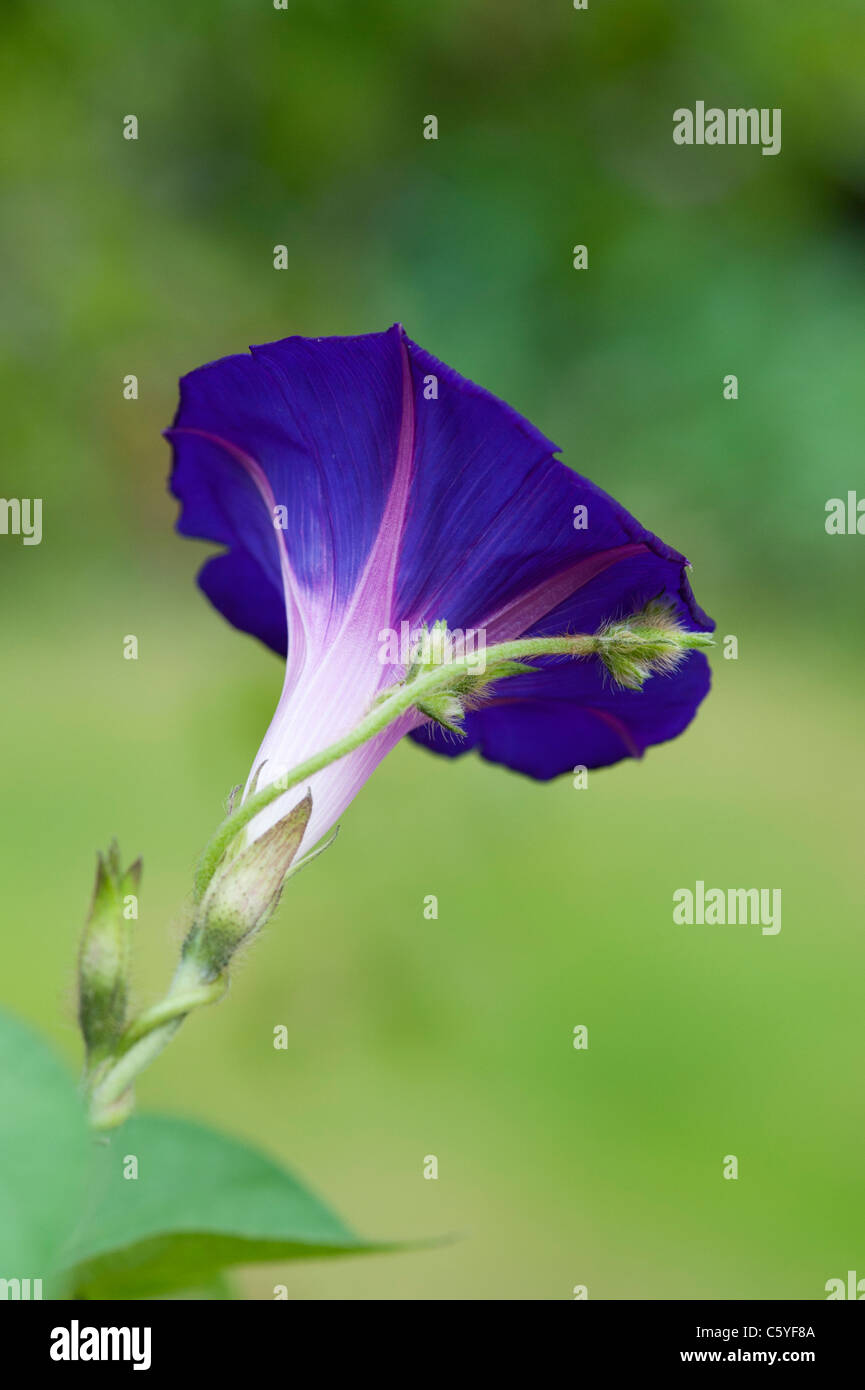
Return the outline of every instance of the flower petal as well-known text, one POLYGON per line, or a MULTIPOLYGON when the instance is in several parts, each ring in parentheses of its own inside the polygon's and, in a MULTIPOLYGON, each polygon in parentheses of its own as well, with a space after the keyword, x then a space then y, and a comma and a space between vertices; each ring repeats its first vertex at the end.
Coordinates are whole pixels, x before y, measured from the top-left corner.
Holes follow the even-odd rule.
POLYGON ((274 534, 263 541, 262 526, 275 529, 270 507, 284 508, 276 534, 282 536, 299 605, 314 630, 326 629, 334 614, 342 611, 353 593, 379 531, 398 463, 404 410, 404 371, 400 329, 394 327, 386 333, 317 340, 294 338, 252 349, 252 355, 226 358, 191 373, 181 381, 181 401, 173 429, 167 432, 176 452, 172 488, 183 504, 180 531, 244 549, 272 573, 279 567, 274 534), (252 494, 242 475, 244 466, 260 470, 259 510, 266 514, 257 520, 244 502, 252 494))
MULTIPOLYGON (((612 498, 554 458, 556 446, 516 411, 415 345, 397 324, 385 333, 330 339, 289 338, 209 365, 185 377, 171 440, 175 455, 172 488, 183 504, 178 529, 228 547, 201 571, 200 586, 227 618, 281 652, 289 650, 282 698, 259 755, 265 783, 354 727, 384 684, 394 678, 377 659, 380 630, 444 619, 452 629, 483 628, 488 644, 530 633, 595 630, 604 622, 628 615, 659 594, 674 600, 691 625, 712 626, 693 600, 682 556, 645 529, 612 498)), ((581 762, 593 767, 632 754, 683 729, 708 687, 705 660, 696 654, 672 677, 653 679, 641 693, 612 690, 598 662, 540 662, 537 672, 503 681, 488 705, 467 717, 467 740, 456 745, 426 724, 411 736, 448 755, 479 744, 482 754, 541 778, 581 762)), ((313 794, 315 829, 322 834, 396 740, 415 721, 409 720, 317 776, 313 794)), ((256 828, 286 811, 274 802, 256 828)))
POLYGON ((653 676, 641 691, 617 689, 608 684, 596 659, 555 664, 548 659, 536 675, 512 677, 501 685, 511 687, 510 692, 466 717, 466 739, 457 741, 430 723, 412 732, 412 738, 439 753, 455 757, 477 746, 483 759, 499 763, 543 781, 582 766, 595 768, 612 764, 626 757, 640 757, 648 746, 674 738, 687 727, 710 686, 709 664, 702 653, 694 652, 673 675, 653 676))
MULTIPOLYGON (((645 552, 683 567, 685 559, 644 528, 615 500, 552 456, 558 448, 512 408, 407 340, 414 382, 416 458, 401 556, 397 606, 399 617, 415 622, 445 619, 451 628, 485 627, 490 643, 520 634, 602 570, 632 554, 645 552), (423 384, 432 376, 437 380, 438 399, 425 400, 423 384)), ((691 616, 706 620, 698 609, 691 616)))
POLYGON ((287 650, 286 604, 282 593, 262 566, 245 550, 236 550, 210 558, 203 567, 198 578, 199 586, 214 606, 236 628, 252 634, 283 657, 287 650))

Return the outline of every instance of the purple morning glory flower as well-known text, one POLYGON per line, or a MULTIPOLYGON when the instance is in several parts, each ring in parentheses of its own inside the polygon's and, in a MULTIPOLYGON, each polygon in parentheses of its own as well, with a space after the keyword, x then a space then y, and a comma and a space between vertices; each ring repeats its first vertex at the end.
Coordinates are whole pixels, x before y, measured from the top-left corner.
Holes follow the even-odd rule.
MULTIPOLYGON (((445 620, 449 629, 483 631, 488 645, 531 634, 591 633, 659 597, 690 628, 706 632, 714 626, 692 598, 684 557, 652 535, 612 498, 554 458, 557 447, 513 409, 421 349, 396 325, 384 333, 325 339, 290 338, 203 366, 182 379, 180 406, 168 436, 175 452, 171 488, 182 504, 179 532, 221 544, 225 551, 205 563, 198 582, 227 620, 287 657, 279 705, 253 766, 259 790, 358 725, 382 690, 405 673, 382 659, 382 635, 445 620)), ((406 734, 435 752, 454 757, 476 747, 482 757, 542 780, 583 765, 596 769, 682 733, 709 688, 709 667, 703 654, 693 650, 671 674, 653 677, 641 691, 612 684, 600 660, 541 656, 532 670, 491 685, 483 705, 466 713, 462 741, 412 709, 379 735, 311 777, 312 813, 303 842, 307 849, 333 825, 381 759, 406 734)), ((276 822, 303 793, 295 789, 256 815, 252 839, 276 822)))

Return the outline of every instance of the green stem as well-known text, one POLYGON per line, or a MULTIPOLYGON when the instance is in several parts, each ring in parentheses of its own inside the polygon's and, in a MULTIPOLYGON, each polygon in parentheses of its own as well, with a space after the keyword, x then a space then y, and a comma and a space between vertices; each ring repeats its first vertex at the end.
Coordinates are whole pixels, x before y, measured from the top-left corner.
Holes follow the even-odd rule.
MULTIPOLYGON (((200 901, 231 841, 252 819, 286 792, 375 737, 402 715, 432 695, 445 691, 467 674, 478 669, 477 658, 473 656, 424 669, 411 680, 397 686, 383 697, 354 729, 266 787, 253 793, 220 825, 203 852, 195 878, 194 901, 200 901)), ((616 634, 572 635, 556 637, 522 638, 492 646, 485 651, 486 665, 542 655, 589 656, 636 641, 650 641, 673 650, 709 645, 712 641, 706 634, 681 632, 674 638, 667 629, 643 627, 638 634, 620 630, 616 634)))
POLYGON ((165 998, 158 1004, 132 1021, 122 1035, 114 1055, 113 1064, 93 1082, 90 1099, 90 1117, 93 1128, 104 1129, 114 1127, 125 1119, 131 1107, 131 1085, 136 1076, 153 1061, 171 1040, 188 1014, 196 1008, 220 1000, 229 985, 227 979, 221 976, 209 981, 202 978, 199 967, 193 962, 181 960, 165 998))
MULTIPOLYGON (((353 730, 272 783, 248 797, 218 828, 202 855, 195 880, 194 899, 200 901, 229 843, 256 815, 285 793, 376 736, 428 695, 444 689, 477 666, 476 658, 466 658, 424 672, 384 697, 353 730)), ((566 652, 572 655, 589 654, 596 639, 591 637, 574 637, 562 639, 529 639, 501 644, 486 650, 486 660, 506 659, 520 654, 531 655, 566 652), (584 650, 579 650, 579 644, 586 644, 584 650)))
MULTIPOLYGON (((327 766, 354 751, 412 709, 422 709, 433 698, 448 693, 465 700, 484 685, 518 672, 520 659, 546 655, 581 657, 598 654, 617 681, 638 689, 652 671, 672 668, 670 658, 685 650, 712 645, 712 638, 702 632, 689 632, 671 620, 667 610, 653 603, 623 622, 610 623, 593 635, 577 634, 551 637, 521 638, 486 648, 484 668, 480 668, 476 654, 457 660, 426 663, 412 670, 406 680, 386 691, 354 729, 260 791, 255 791, 219 826, 202 855, 195 881, 194 900, 199 904, 215 872, 235 837, 267 806, 327 766)), ((197 923, 187 939, 179 965, 165 999, 133 1020, 122 1034, 111 1055, 90 1072, 91 1121, 96 1128, 109 1128, 124 1121, 132 1106, 132 1084, 136 1076, 164 1049, 190 1011, 220 999, 227 988, 227 977, 197 957, 197 923)))

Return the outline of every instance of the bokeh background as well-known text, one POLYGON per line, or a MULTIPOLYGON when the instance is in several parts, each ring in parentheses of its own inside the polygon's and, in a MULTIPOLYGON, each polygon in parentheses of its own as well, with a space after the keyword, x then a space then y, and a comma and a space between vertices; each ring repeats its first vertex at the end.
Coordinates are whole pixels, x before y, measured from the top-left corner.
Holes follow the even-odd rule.
POLYGON ((350 0, 149 0, 146 5, 5 0, 0 58, 0 139, 4 148, 2 406, 4 495, 44 498, 42 546, 0 536, 3 1003, 42 1027, 76 1066, 72 964, 97 850, 116 832, 126 855, 144 854, 138 985, 145 1001, 168 979, 195 857, 256 750, 281 686, 279 662, 212 612, 193 583, 207 547, 175 537, 164 441, 182 371, 277 336, 366 332, 401 319, 414 339, 530 416, 582 470, 692 559, 697 596, 739 645, 738 661, 714 657, 715 689, 685 737, 635 763, 542 787, 469 757, 453 765, 409 744, 396 749, 345 817, 337 846, 289 887, 280 916, 237 974, 229 1001, 192 1021, 140 1084, 140 1104, 195 1116, 255 1141, 305 1175, 361 1232, 384 1239, 459 1234, 439 1250, 241 1271, 240 1293, 266 1299, 284 1281, 292 1298, 568 1298, 583 1283, 592 1298, 822 1298, 826 1279, 864 1270, 862 1056, 862 583, 865 537, 825 535, 825 500, 865 486, 862 457, 865 284, 865 11, 857 0, 646 0, 551 2, 350 0), (672 110, 695 103, 783 108, 783 153, 673 146, 672 110), (709 885, 781 887, 784 929, 674 927, 670 895, 700 877, 709 885), (589 245, 589 270, 572 269, 573 244, 589 245), (740 400, 723 400, 722 377, 739 375, 740 400), (140 660, 122 660, 124 635, 139 636, 140 660), (139 375, 140 400, 121 398, 126 373, 139 375), (739 1181, 722 1180, 724 1155, 739 1156, 739 1181), (121 138, 126 113, 140 118, 138 142, 121 138), (273 270, 273 244, 289 246, 289 269, 273 270), (589 1026, 589 1051, 573 1051, 572 1029, 589 1026), (438 142, 421 138, 426 114, 439 116, 438 142), (439 1156, 439 1181, 421 1177, 429 1153, 439 1156), (428 893, 439 895, 439 920, 422 917, 428 893), (276 1023, 288 1027, 288 1050, 271 1047, 276 1023))

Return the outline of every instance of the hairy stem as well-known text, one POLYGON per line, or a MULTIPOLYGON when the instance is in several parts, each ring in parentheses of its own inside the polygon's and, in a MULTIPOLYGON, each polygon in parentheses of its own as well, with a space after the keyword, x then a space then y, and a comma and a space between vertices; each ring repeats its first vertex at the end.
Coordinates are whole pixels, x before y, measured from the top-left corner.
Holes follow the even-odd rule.
POLYGON ((228 982, 224 975, 209 981, 202 978, 199 967, 193 962, 182 959, 167 993, 162 1001, 133 1020, 121 1036, 111 1064, 94 1081, 90 1095, 90 1117, 93 1127, 99 1129, 111 1128, 125 1120, 131 1106, 131 1085, 137 1075, 154 1060, 171 1040, 188 1014, 198 1007, 218 1001, 227 990, 228 982), (123 1103, 128 1094, 128 1103, 123 1103))
MULTIPOLYGON (((476 655, 411 666, 406 679, 384 691, 362 721, 342 737, 260 791, 255 790, 221 823, 202 854, 195 881, 194 900, 199 905, 219 865, 237 837, 257 814, 293 788, 372 739, 410 710, 429 710, 442 695, 453 701, 461 718, 460 700, 465 702, 483 686, 531 668, 518 665, 525 658, 554 655, 576 658, 598 655, 618 684, 637 690, 653 672, 673 669, 686 651, 713 645, 707 633, 687 631, 680 625, 671 608, 653 602, 628 619, 607 624, 596 633, 517 639, 485 649, 483 667, 476 655)), ((164 999, 129 1023, 107 1057, 89 1075, 91 1122, 101 1130, 122 1123, 132 1107, 132 1084, 136 1076, 166 1047, 190 1011, 220 999, 229 985, 223 964, 210 964, 199 952, 203 927, 196 922, 186 941, 178 968, 164 999)))
MULTIPOLYGON (((231 841, 255 816, 285 793, 378 735, 397 719, 430 696, 445 691, 479 668, 474 655, 424 669, 410 680, 395 686, 382 697, 359 724, 344 736, 261 790, 253 792, 218 828, 202 854, 195 879, 194 900, 200 901, 231 841)), ((675 635, 667 628, 643 626, 630 631, 626 624, 620 624, 615 633, 579 634, 552 637, 520 638, 488 647, 485 652, 486 665, 546 655, 577 657, 597 655, 636 643, 649 641, 672 652, 711 645, 712 639, 706 633, 678 631, 675 635)))

